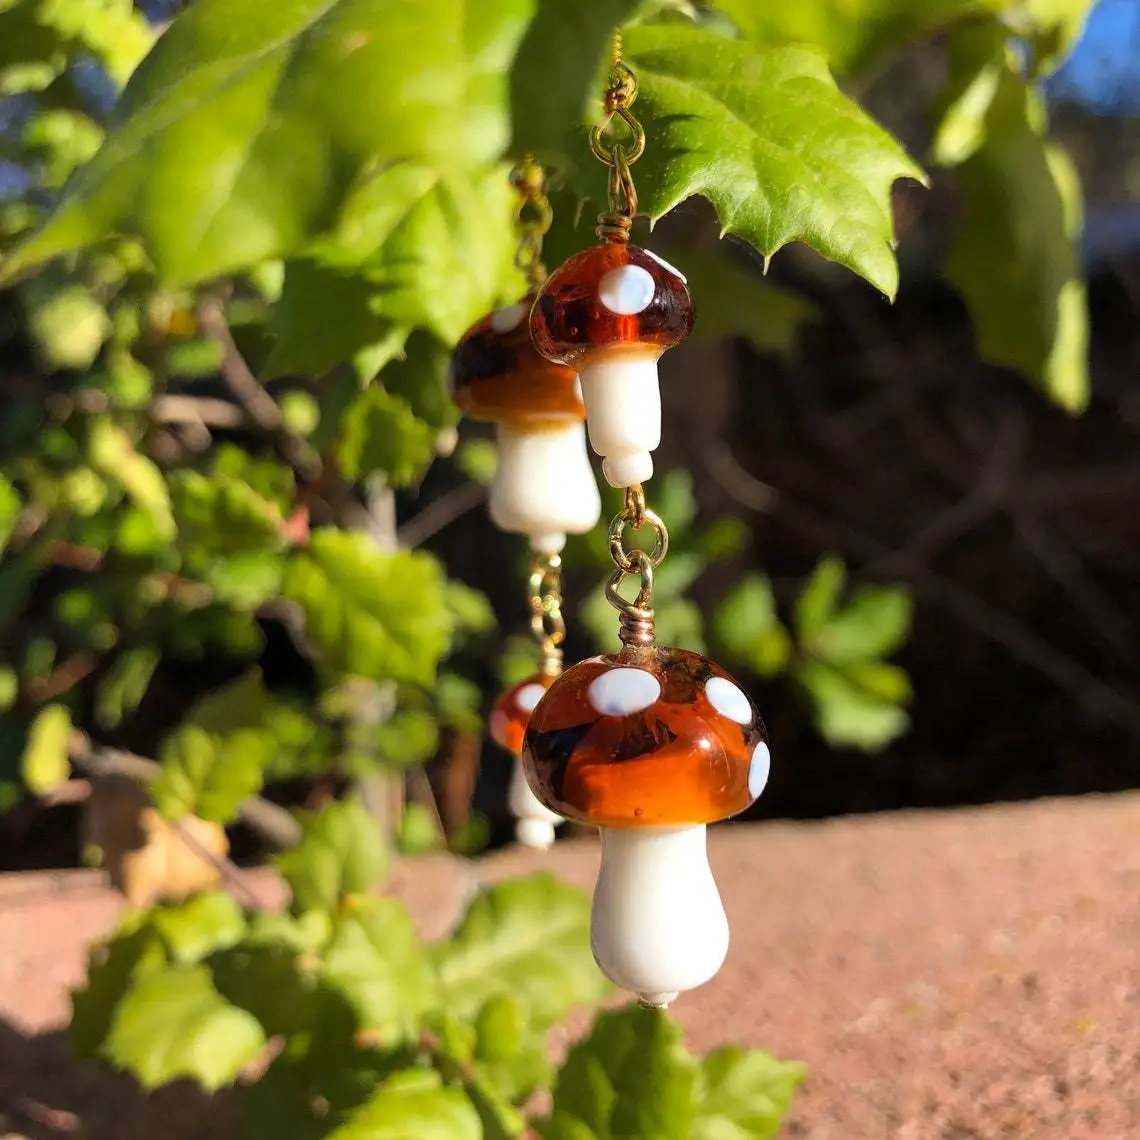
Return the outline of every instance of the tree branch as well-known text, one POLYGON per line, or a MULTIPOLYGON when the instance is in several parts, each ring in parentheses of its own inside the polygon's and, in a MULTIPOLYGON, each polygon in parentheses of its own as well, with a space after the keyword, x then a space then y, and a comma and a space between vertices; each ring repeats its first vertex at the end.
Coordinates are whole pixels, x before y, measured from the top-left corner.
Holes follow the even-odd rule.
MULTIPOLYGON (((143 785, 151 783, 160 771, 160 765, 152 760, 121 750, 96 746, 82 730, 73 729, 68 740, 70 758, 76 767, 94 777, 123 776, 143 785)), ((297 845, 301 837, 301 827, 288 811, 260 797, 252 797, 244 802, 239 809, 237 818, 280 849, 287 849, 297 845)))

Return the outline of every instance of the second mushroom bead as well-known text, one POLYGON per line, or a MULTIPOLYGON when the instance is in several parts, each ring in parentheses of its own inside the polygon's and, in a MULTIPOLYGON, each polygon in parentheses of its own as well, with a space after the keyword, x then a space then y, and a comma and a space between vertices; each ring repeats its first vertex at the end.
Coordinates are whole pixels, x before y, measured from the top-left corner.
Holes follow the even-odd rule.
POLYGON ((530 315, 530 332, 535 348, 547 359, 574 368, 580 376, 591 448, 603 458, 603 472, 610 485, 621 488, 647 481, 653 473, 652 453, 661 440, 661 407, 657 364, 664 351, 682 342, 692 331, 694 312, 685 277, 669 263, 647 250, 617 240, 594 246, 570 258, 542 285, 530 315))

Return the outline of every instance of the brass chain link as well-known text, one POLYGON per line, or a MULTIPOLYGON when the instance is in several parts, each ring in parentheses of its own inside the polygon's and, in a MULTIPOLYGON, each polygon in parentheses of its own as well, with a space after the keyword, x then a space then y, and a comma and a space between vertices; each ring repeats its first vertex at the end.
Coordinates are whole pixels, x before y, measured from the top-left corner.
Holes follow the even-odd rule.
POLYGON ((553 211, 545 190, 545 177, 543 169, 529 154, 511 170, 510 179, 519 196, 516 212, 516 223, 519 234, 519 244, 513 264, 525 275, 530 290, 536 290, 546 278, 546 271, 541 259, 543 241, 552 224, 553 211))
POLYGON ((644 128, 631 110, 638 94, 638 82, 635 74, 621 59, 621 34, 615 34, 614 59, 608 77, 604 97, 604 119, 591 130, 590 145, 595 158, 609 167, 608 211, 598 216, 597 234, 600 240, 627 241, 638 208, 638 197, 630 168, 645 153, 646 135, 644 128))
POLYGON ((563 643, 566 635, 566 626, 562 611, 561 570, 562 563, 560 554, 532 550, 528 581, 528 598, 532 633, 540 647, 540 671, 549 675, 557 674, 561 669, 563 643))
POLYGON ((607 582, 605 592, 607 600, 619 613, 619 635, 624 644, 646 646, 653 645, 653 618, 652 599, 655 571, 668 552, 669 538, 664 522, 656 512, 647 507, 642 486, 637 484, 626 489, 624 509, 611 520, 608 532, 609 549, 616 568, 607 582), (646 527, 652 528, 654 545, 648 550, 638 547, 628 548, 625 544, 626 530, 636 531, 646 527), (620 590, 626 578, 637 575, 640 583, 638 593, 632 602, 623 597, 620 590))

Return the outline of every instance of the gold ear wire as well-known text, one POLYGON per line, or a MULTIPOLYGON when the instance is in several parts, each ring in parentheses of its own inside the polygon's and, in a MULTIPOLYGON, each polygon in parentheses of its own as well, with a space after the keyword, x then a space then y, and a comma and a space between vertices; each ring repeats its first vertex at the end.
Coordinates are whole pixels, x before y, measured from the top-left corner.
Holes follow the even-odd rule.
POLYGON ((622 59, 622 40, 620 31, 614 31, 613 64, 610 69, 604 94, 605 118, 592 129, 590 136, 591 151, 598 160, 609 167, 608 210, 598 217, 597 235, 601 240, 622 242, 627 241, 638 206, 638 199, 630 168, 644 153, 646 145, 646 131, 631 109, 639 91, 636 74, 622 59), (616 123, 624 129, 625 140, 614 138, 616 123))

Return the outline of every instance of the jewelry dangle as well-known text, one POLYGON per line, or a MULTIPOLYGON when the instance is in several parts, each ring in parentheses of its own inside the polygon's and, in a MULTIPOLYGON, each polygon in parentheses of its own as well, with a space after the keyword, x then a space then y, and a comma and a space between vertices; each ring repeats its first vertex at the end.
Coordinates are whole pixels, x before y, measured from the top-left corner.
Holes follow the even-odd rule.
POLYGON ((591 448, 603 458, 603 473, 611 486, 622 488, 647 481, 653 473, 652 452, 660 445, 661 413, 657 363, 664 351, 686 339, 692 329, 694 314, 685 276, 657 255, 628 242, 638 200, 630 168, 645 152, 645 131, 631 111, 637 92, 637 78, 619 58, 611 71, 605 99, 606 119, 591 132, 592 153, 609 167, 609 209, 598 217, 597 235, 601 243, 572 257, 544 282, 531 312, 530 329, 534 345, 545 358, 575 368, 580 376, 591 448), (606 133, 615 122, 622 124, 630 137, 628 142, 607 142, 606 133))
POLYGON ((683 276, 651 255, 626 243, 637 200, 628 168, 644 148, 644 131, 628 111, 637 87, 631 71, 618 61, 611 74, 606 106, 634 133, 634 145, 628 156, 619 142, 608 149, 596 131, 593 151, 611 166, 611 210, 599 218, 600 245, 572 258, 545 282, 531 315, 535 344, 547 358, 581 366, 591 445, 605 457, 608 481, 626 488, 625 506, 609 526, 609 547, 615 566, 605 594, 619 615, 620 652, 583 660, 554 679, 531 713, 525 734, 523 767, 531 788, 546 808, 601 829, 602 864, 593 899, 590 942, 602 972, 646 1005, 665 1008, 678 994, 711 980, 724 962, 729 942, 728 922, 707 858, 706 826, 742 812, 756 800, 767 782, 770 764, 766 730, 752 700, 725 670, 699 653, 656 645, 652 604, 654 574, 669 550, 666 524, 646 504, 642 482, 661 434, 656 359, 689 332, 693 316, 683 276), (647 528, 653 537, 649 550, 627 545, 626 532, 647 528), (632 602, 620 593, 626 577, 636 577, 640 589, 632 602))
POLYGON ((561 551, 568 535, 588 532, 599 519, 602 505, 587 450, 581 389, 574 369, 548 361, 536 352, 531 342, 527 320, 536 292, 546 275, 541 260, 542 239, 552 220, 541 168, 529 159, 517 166, 511 178, 519 192, 520 244, 515 263, 527 275, 529 290, 523 299, 480 320, 462 337, 453 354, 450 378, 453 399, 465 416, 495 423, 500 462, 489 492, 489 514, 499 530, 527 535, 532 549, 527 601, 538 649, 538 671, 503 694, 493 706, 489 726, 492 738, 516 757, 507 803, 516 820, 516 838, 524 845, 546 848, 554 842, 554 828, 563 818, 536 800, 521 769, 520 755, 528 716, 561 669, 565 627, 561 611, 561 551))

